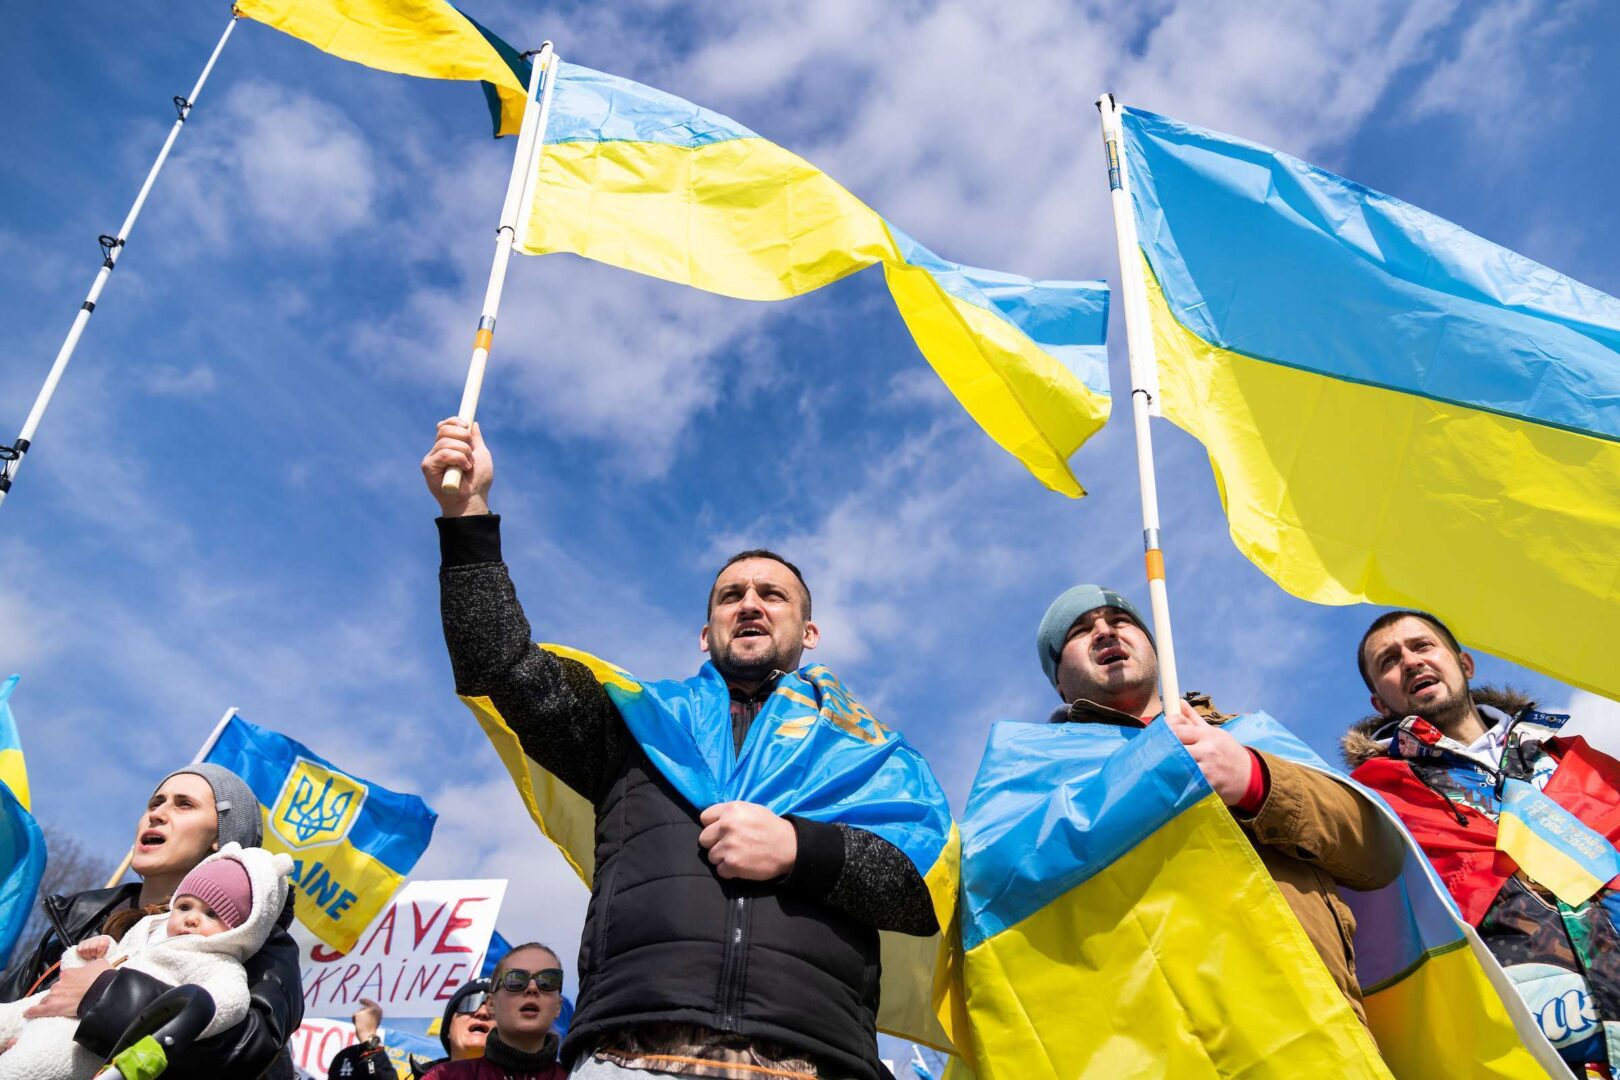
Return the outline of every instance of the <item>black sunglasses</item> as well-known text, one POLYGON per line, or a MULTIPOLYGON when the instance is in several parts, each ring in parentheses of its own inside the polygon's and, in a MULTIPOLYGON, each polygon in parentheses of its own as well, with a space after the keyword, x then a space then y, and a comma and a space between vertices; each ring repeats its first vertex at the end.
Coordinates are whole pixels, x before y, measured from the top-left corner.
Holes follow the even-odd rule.
POLYGON ((532 979, 540 992, 555 992, 560 990, 563 982, 563 970, 556 968, 541 969, 532 973, 523 969, 513 968, 505 971, 500 977, 499 984, 501 988, 513 993, 522 993, 532 979))
POLYGON ((489 995, 483 990, 464 994, 455 1004, 454 1013, 471 1015, 479 1011, 485 1004, 489 995))

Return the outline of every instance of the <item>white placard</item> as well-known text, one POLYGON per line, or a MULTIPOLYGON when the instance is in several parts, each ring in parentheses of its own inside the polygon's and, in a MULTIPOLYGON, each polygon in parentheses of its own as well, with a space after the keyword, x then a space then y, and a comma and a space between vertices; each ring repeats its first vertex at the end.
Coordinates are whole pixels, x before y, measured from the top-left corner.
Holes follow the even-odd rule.
POLYGON ((294 1032, 287 1045, 295 1066, 317 1077, 327 1077, 333 1057, 341 1050, 357 1041, 353 1024, 343 1021, 320 1019, 307 1019, 294 1032))
POLYGON ((408 882, 359 937, 352 951, 342 955, 321 943, 297 923, 292 931, 299 944, 306 1017, 349 1019, 363 998, 379 1002, 386 1017, 439 1017, 456 989, 480 973, 507 884, 505 879, 408 882))

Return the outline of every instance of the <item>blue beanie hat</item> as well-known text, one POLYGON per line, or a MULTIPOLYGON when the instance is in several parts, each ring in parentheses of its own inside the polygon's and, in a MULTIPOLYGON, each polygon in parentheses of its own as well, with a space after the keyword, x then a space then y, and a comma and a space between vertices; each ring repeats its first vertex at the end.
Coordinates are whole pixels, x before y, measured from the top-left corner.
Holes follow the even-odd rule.
POLYGON ((1156 648, 1151 629, 1135 606, 1118 593, 1095 584, 1083 584, 1072 587, 1054 600, 1043 617, 1037 635, 1037 646, 1040 662, 1049 681, 1056 689, 1058 662, 1070 629, 1079 618, 1088 612, 1104 607, 1114 607, 1124 612, 1142 628, 1156 648))

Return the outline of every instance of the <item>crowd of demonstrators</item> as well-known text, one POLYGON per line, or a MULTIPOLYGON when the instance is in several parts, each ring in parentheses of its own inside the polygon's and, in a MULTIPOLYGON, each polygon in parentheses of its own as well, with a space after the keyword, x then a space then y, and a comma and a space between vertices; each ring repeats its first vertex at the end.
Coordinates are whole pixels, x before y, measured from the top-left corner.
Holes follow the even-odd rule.
MULTIPOLYGON (((683 799, 631 734, 610 697, 585 664, 536 647, 501 554, 500 520, 486 503, 495 468, 479 430, 452 419, 442 423, 421 468, 440 509, 442 615, 458 694, 492 699, 529 757, 595 806, 596 873, 583 933, 576 1014, 562 1048, 563 1062, 579 1076, 737 1075, 877 1077, 882 1071, 876 1045, 881 929, 930 935, 939 929, 924 877, 900 849, 864 828, 778 816, 761 805, 731 801, 699 810, 683 799), (445 493, 441 483, 450 467, 464 472, 458 493, 445 493)), ((692 722, 710 731, 728 732, 737 751, 778 683, 819 640, 808 587, 797 569, 776 554, 754 550, 726 564, 713 583, 700 641, 730 694, 692 722)))
MULTIPOLYGON (((77 1020, 74 1041, 92 1055, 107 1058, 130 1023, 155 999, 170 988, 168 982, 133 965, 116 966, 105 956, 64 965, 66 951, 103 933, 120 942, 144 917, 161 913, 186 878, 213 853, 230 843, 257 849, 262 841, 261 809, 251 790, 238 775, 213 764, 192 764, 169 775, 155 789, 137 823, 131 868, 140 880, 111 888, 41 898, 50 927, 33 951, 16 961, 0 983, 0 1001, 13 1002, 38 993, 38 1000, 25 1011, 28 1020, 51 1017, 77 1020)), ((213 1080, 220 1077, 290 1077, 294 1071, 285 1045, 302 1020, 303 1002, 297 946, 287 931, 294 913, 289 900, 273 911, 263 944, 243 962, 248 994, 246 1014, 228 1027, 177 1051, 165 1075, 176 1080, 213 1080)))
POLYGON ((1565 717, 1540 712, 1524 695, 1508 690, 1471 687, 1475 664, 1443 622, 1429 613, 1406 610, 1387 613, 1372 623, 1357 649, 1358 664, 1375 713, 1348 731, 1342 745, 1354 778, 1383 795, 1427 854, 1463 914, 1508 973, 1549 1039, 1577 1075, 1620 1076, 1620 895, 1607 869, 1598 870, 1600 886, 1585 896, 1561 896, 1498 850, 1498 822, 1508 798, 1533 799, 1564 836, 1591 836, 1591 851, 1612 850, 1620 834, 1620 771, 1612 758, 1592 750, 1582 739, 1560 736, 1565 717))
MULTIPOLYGON (((291 857, 231 843, 198 864, 177 886, 170 908, 143 917, 125 929, 89 938, 63 952, 62 967, 69 970, 98 959, 150 977, 170 987, 186 984, 202 987, 214 1004, 214 1015, 201 1034, 204 1038, 235 1026, 249 1013, 249 992, 245 963, 265 944, 286 904, 291 857)), ((0 1044, 8 1047, 0 1059, 0 1080, 72 1080, 92 1077, 103 1059, 75 1042, 79 1020, 59 1016, 29 1016, 29 1010, 47 995, 42 993, 0 1006, 0 1044)))
POLYGON ((1216 710, 1207 697, 1195 694, 1167 709, 1161 701, 1156 641, 1136 608, 1118 592, 1089 584, 1072 587, 1053 602, 1040 624, 1036 639, 1043 670, 1064 703, 1053 712, 1049 722, 1143 727, 1163 717, 1243 830, 1340 989, 1365 1024, 1354 962, 1354 917, 1337 892, 1338 886, 1359 890, 1379 889, 1396 879, 1403 865, 1404 847, 1398 830, 1365 796, 1325 774, 1266 752, 1247 748, 1221 726, 1232 717, 1216 710))

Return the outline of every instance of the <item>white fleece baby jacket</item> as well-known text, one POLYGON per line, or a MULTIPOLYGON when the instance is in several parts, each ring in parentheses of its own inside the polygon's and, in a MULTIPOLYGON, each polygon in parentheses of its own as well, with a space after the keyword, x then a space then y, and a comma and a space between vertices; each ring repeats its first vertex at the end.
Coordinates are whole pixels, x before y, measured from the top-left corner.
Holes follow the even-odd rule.
MULTIPOLYGON (((259 951, 268 939, 286 902, 292 861, 287 855, 230 843, 204 860, 231 859, 241 862, 249 876, 253 906, 243 925, 206 937, 187 935, 171 938, 166 933, 167 913, 144 917, 110 948, 105 959, 154 977, 172 985, 195 984, 206 990, 214 1001, 216 1012, 203 1038, 231 1028, 247 1015, 250 999, 244 962, 259 951)), ((0 1007, 0 1046, 15 1038, 13 1048, 0 1054, 0 1080, 89 1080, 102 1064, 100 1059, 72 1041, 79 1021, 69 1018, 24 1019, 22 1013, 43 997, 42 993, 0 1007)), ((63 969, 84 966, 76 947, 63 953, 63 969)))

